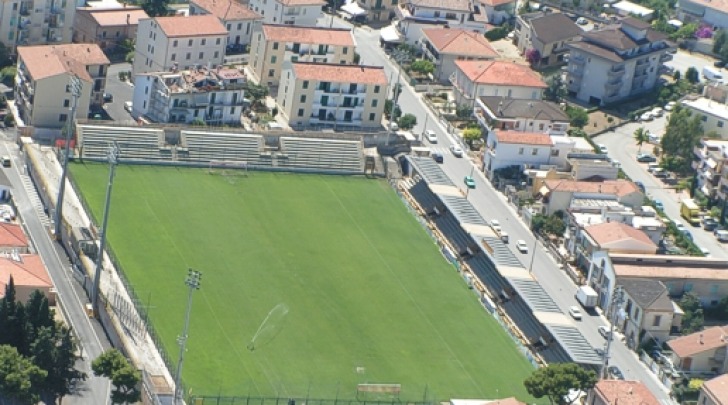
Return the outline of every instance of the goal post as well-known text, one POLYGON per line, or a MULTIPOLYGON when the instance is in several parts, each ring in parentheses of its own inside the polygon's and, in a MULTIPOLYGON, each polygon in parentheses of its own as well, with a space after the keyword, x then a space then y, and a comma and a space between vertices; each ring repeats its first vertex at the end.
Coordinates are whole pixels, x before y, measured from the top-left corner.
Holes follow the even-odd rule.
POLYGON ((224 176, 235 176, 233 175, 248 176, 248 163, 245 161, 214 160, 211 160, 209 164, 209 174, 221 174, 224 176))

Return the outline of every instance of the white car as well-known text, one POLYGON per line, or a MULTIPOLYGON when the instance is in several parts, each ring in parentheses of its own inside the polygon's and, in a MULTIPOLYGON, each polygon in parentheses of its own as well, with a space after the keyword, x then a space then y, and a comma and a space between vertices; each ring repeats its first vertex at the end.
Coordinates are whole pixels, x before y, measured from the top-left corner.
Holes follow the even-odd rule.
POLYGON ((654 117, 661 117, 663 114, 664 110, 660 107, 655 107, 651 112, 654 117))
POLYGON ((580 17, 576 20, 576 24, 581 25, 587 25, 589 23, 588 20, 583 17, 580 17))
POLYGON ((649 111, 644 113, 640 116, 640 120, 643 121, 651 121, 654 117, 651 111, 649 111))
POLYGON ((522 253, 526 254, 527 252, 528 254, 528 247, 525 241, 523 240, 518 240, 516 244, 517 249, 522 253))
POLYGON ((451 153, 455 156, 458 157, 462 157, 464 153, 461 147, 457 145, 451 145, 450 148, 451 153))
POLYGON ((580 310, 577 306, 571 306, 568 311, 570 316, 574 319, 580 321, 582 318, 582 314, 580 310))
POLYGON ((426 138, 429 143, 437 143, 438 141, 436 133, 432 130, 426 130, 424 133, 424 137, 426 138))
POLYGON ((602 154, 607 154, 608 152, 608 147, 606 145, 602 144, 598 144, 597 146, 602 154))
POLYGON ((497 231, 501 231, 501 227, 499 221, 495 219, 491 220, 491 224, 490 222, 492 228, 497 231))
POLYGON ((664 110, 668 111, 672 111, 675 107, 677 104, 678 103, 674 101, 670 101, 665 105, 664 110))
POLYGON ((598 329, 599 332, 602 337, 606 339, 608 338, 611 332, 609 327, 607 326, 599 326, 598 329))
POLYGON ((132 108, 133 106, 132 101, 127 101, 125 102, 124 103, 124 108, 127 112, 131 113, 132 112, 132 108))

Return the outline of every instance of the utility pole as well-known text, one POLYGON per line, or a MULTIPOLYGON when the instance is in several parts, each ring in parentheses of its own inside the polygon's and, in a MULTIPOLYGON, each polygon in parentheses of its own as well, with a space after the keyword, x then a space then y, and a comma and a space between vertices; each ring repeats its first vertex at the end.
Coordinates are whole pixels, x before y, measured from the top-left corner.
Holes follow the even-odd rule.
POLYGON ((610 349, 614 334, 614 326, 617 321, 619 309, 624 299, 623 291, 621 286, 617 286, 613 293, 609 312, 607 318, 610 319, 609 332, 605 346, 604 355, 601 368, 599 375, 600 379, 607 377, 608 363, 610 355, 610 349))
POLYGON ((386 146, 388 146, 390 137, 392 130, 392 124, 396 121, 395 116, 395 112, 397 108, 398 97, 401 90, 400 84, 401 72, 401 64, 398 60, 397 81, 393 89, 394 90, 392 99, 392 103, 390 111, 390 121, 387 130, 386 146))
POLYGON ((109 172, 109 176, 106 193, 104 210, 99 247, 96 260, 92 299, 92 305, 95 316, 98 316, 99 310, 100 280, 103 269, 103 259, 106 242, 106 235, 111 198, 116 166, 117 166, 120 152, 115 142, 108 150, 109 172))
POLYGON ((82 86, 80 79, 76 76, 72 74, 68 86, 70 90, 72 98, 69 116, 67 118, 64 150, 62 166, 62 173, 60 181, 56 203, 54 219, 54 235, 56 239, 60 239, 62 224, 62 213, 69 157, 70 157, 70 141, 72 137, 73 129, 78 101, 81 94, 82 86))
POLYGON ((193 291, 200 289, 201 279, 201 272, 190 268, 184 283, 189 287, 188 294, 186 313, 182 335, 177 338, 180 349, 178 361, 174 379, 175 385, 175 394, 174 401, 175 405, 182 404, 182 398, 183 394, 181 384, 181 376, 185 350, 186 352, 186 342, 188 338, 188 333, 192 303, 193 291))
POLYGON ((529 267, 529 274, 532 274, 535 257, 536 254, 538 237, 536 233, 534 231, 534 238, 533 251, 529 267))

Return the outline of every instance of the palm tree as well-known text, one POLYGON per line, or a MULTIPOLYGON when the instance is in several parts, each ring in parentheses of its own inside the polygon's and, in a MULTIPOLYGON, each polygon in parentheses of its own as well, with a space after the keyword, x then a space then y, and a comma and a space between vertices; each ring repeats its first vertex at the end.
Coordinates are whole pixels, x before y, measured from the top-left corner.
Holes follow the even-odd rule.
POLYGON ((644 128, 645 127, 641 127, 634 131, 634 138, 636 142, 639 147, 638 153, 641 153, 641 148, 644 142, 647 142, 649 139, 649 131, 644 128))

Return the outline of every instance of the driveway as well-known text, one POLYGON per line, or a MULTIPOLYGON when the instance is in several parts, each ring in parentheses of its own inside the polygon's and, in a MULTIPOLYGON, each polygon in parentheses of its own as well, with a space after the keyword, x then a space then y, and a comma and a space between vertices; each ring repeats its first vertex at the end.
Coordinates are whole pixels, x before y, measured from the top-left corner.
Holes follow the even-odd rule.
POLYGON ((124 108, 124 103, 133 99, 133 87, 130 83, 119 80, 119 72, 131 70, 131 65, 127 63, 111 64, 107 73, 106 89, 106 93, 112 94, 114 98, 113 102, 105 104, 104 108, 111 119, 115 121, 133 121, 132 117, 124 108))
MULTIPOLYGON (((666 118, 662 117, 646 123, 631 122, 613 131, 608 132, 594 138, 595 142, 604 144, 608 147, 610 157, 617 160, 621 163, 622 169, 633 181, 640 181, 645 185, 647 197, 661 201, 664 206, 664 211, 670 219, 679 221, 687 224, 680 216, 680 200, 690 197, 687 192, 678 193, 671 189, 663 188, 662 182, 647 172, 647 164, 637 162, 636 158, 639 148, 634 140, 634 131, 643 126, 652 133, 662 135, 665 129, 666 118)), ((719 258, 728 257, 726 246, 717 241, 712 233, 697 227, 689 227, 690 231, 696 244, 701 247, 708 249, 712 257, 719 258)), ((646 143, 642 145, 642 152, 652 153, 653 145, 646 143)))

